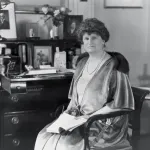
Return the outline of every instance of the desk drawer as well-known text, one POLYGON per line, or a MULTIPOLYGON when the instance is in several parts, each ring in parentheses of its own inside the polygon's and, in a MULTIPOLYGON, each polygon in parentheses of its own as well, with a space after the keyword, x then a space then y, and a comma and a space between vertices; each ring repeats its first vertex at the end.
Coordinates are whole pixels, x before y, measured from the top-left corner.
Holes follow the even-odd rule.
POLYGON ((31 109, 36 108, 37 104, 40 103, 41 103, 41 99, 40 92, 32 92, 34 93, 24 94, 14 94, 6 96, 3 96, 3 101, 4 105, 3 109, 5 109, 5 111, 20 111, 27 110, 31 109))
POLYGON ((7 134, 24 133, 32 132, 33 134, 34 132, 38 133, 44 126, 52 121, 53 121, 53 114, 50 112, 36 112, 32 111, 30 112, 21 112, 6 114, 4 116, 4 135, 7 134))
POLYGON ((37 136, 37 134, 28 134, 30 135, 26 134, 20 134, 16 135, 8 135, 4 136, 4 146, 3 144, 4 150, 34 150, 35 141, 37 136))
POLYGON ((3 102, 3 108, 5 112, 14 111, 21 111, 37 109, 49 110, 53 110, 59 105, 63 103, 65 103, 69 101, 67 96, 69 96, 65 88, 65 90, 57 89, 58 90, 52 89, 46 89, 43 91, 39 91, 31 92, 24 94, 14 94, 2 96, 3 102))
POLYGON ((7 96, 3 96, 3 100, 4 106, 3 108, 5 112, 19 111, 32 110, 39 108, 38 109, 50 110, 55 109, 57 104, 61 103, 61 101, 64 102, 64 100, 63 99, 58 101, 56 100, 58 99, 54 99, 47 93, 49 92, 41 94, 41 92, 31 92, 33 93, 23 94, 14 94, 7 96))

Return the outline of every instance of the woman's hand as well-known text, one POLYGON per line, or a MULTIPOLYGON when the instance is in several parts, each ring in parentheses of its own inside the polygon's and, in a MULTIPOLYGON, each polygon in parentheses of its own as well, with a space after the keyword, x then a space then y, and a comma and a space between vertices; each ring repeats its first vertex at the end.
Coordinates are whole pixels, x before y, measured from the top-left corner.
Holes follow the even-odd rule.
POLYGON ((70 133, 70 131, 67 131, 60 127, 59 128, 59 133, 62 135, 66 135, 70 133))

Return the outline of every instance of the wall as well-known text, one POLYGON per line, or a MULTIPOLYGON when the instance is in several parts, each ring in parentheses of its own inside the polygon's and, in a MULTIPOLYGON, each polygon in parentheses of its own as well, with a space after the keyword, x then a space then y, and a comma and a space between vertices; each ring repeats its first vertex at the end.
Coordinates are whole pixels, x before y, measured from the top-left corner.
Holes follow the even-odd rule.
POLYGON ((38 5, 49 4, 50 5, 59 6, 60 2, 60 0, 12 0, 10 1, 14 2, 19 5, 36 5, 34 6, 38 5))
MULTIPOLYGON (((39 18, 43 17, 43 15, 31 14, 18 14, 17 12, 16 16, 17 28, 17 35, 19 39, 24 39, 26 36, 26 25, 29 23, 37 23, 38 33, 38 37, 39 35, 41 39, 46 39, 50 38, 49 31, 52 27, 52 23, 50 19, 45 25, 44 22, 39 18)), ((24 6, 28 9, 25 10, 31 9, 31 7, 39 7, 43 5, 44 4, 48 4, 52 6, 60 6, 60 0, 14 0, 14 1, 16 5, 16 9, 19 6, 24 6)), ((62 36, 62 27, 60 27, 60 31, 59 33, 61 38, 62 36)))
POLYGON ((130 77, 132 85, 139 86, 139 82, 138 77, 143 74, 143 65, 149 63, 148 59, 150 55, 148 43, 148 37, 150 32, 150 28, 148 27, 149 21, 149 10, 150 12, 149 0, 143 0, 143 8, 123 8, 125 9, 119 8, 104 8, 104 1, 102 0, 95 0, 95 11, 94 13, 96 18, 98 18, 104 22, 108 28, 110 32, 110 40, 108 43, 108 48, 112 51, 117 51, 122 53, 128 60, 130 64, 130 69, 131 69, 130 73, 130 77))
POLYGON ((68 7, 72 10, 71 14, 74 15, 83 15, 84 20, 86 18, 94 17, 94 0, 81 1, 79 0, 66 0, 64 1, 68 1, 68 7))

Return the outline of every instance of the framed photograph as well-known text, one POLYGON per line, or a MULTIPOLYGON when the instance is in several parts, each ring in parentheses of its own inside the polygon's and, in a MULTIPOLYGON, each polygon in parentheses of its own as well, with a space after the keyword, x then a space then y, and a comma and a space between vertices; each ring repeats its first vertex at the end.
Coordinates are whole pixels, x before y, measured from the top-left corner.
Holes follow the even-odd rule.
POLYGON ((76 37, 76 32, 79 26, 83 19, 83 15, 69 15, 65 17, 64 22, 64 39, 75 39, 76 37))
POLYGON ((16 27, 16 20, 14 7, 14 3, 11 3, 9 4, 4 8, 0 10, 0 34, 3 38, 10 39, 15 39, 17 38, 16 27))
POLYGON ((34 46, 34 53, 33 58, 34 56, 33 61, 34 59, 33 66, 35 68, 37 68, 41 65, 51 65, 51 67, 53 63, 52 54, 52 47, 50 46, 34 46))
POLYGON ((8 10, 0 10, 0 30, 4 29, 8 29, 6 30, 10 29, 10 25, 9 20, 8 10))
POLYGON ((31 37, 29 38, 34 37, 38 37, 38 23, 27 23, 26 26, 26 37, 31 37))
POLYGON ((129 7, 133 8, 134 7, 139 8, 137 7, 142 8, 143 6, 143 0, 105 0, 105 7, 108 8, 123 8, 121 7, 126 8, 131 8, 129 7))

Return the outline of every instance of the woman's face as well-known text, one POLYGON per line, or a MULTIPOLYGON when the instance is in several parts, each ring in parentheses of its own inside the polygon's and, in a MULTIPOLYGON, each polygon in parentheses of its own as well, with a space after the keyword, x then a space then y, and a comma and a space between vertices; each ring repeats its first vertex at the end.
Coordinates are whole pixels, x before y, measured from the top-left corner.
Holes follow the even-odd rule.
POLYGON ((76 23, 74 22, 72 22, 70 26, 71 29, 75 29, 76 27, 76 23))
POLYGON ((91 53, 96 52, 96 53, 101 51, 103 48, 104 42, 101 37, 100 35, 99 37, 99 35, 95 33, 91 33, 91 34, 86 33, 83 35, 83 39, 84 49, 89 53, 91 53))

